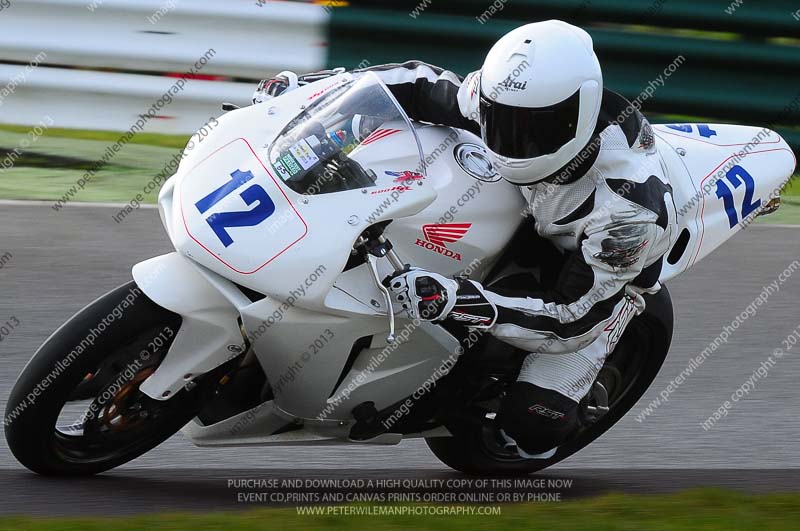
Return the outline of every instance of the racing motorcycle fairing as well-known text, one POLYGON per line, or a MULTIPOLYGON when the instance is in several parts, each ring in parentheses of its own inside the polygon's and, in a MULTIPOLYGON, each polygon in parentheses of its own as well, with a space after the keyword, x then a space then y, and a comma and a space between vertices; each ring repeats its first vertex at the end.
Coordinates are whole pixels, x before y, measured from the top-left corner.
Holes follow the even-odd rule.
POLYGON ((779 201, 780 192, 793 174, 796 164, 795 156, 785 140, 775 132, 765 128, 718 124, 680 124, 654 126, 660 153, 665 164, 671 181, 679 226, 677 241, 665 258, 661 278, 663 282, 683 272, 710 254, 767 209, 779 201))

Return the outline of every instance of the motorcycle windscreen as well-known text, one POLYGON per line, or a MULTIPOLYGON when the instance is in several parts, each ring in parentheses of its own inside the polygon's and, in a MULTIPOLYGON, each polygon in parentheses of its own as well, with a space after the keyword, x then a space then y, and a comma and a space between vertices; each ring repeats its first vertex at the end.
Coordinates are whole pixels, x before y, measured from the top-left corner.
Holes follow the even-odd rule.
MULTIPOLYGON (((368 146, 402 133, 409 133, 420 147, 414 129, 392 95, 375 75, 368 75, 337 86, 318 99, 289 123, 272 144, 269 151, 269 162, 286 186, 298 194, 317 195, 377 187, 379 177, 373 169, 359 161, 358 155, 368 146)), ((418 173, 425 173, 420 162, 418 173)))

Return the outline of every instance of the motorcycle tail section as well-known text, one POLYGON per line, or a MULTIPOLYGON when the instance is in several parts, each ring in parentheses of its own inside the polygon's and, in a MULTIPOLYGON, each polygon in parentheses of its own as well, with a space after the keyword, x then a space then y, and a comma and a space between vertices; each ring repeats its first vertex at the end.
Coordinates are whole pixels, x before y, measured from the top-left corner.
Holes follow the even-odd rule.
POLYGON ((796 158, 785 140, 775 132, 765 128, 725 125, 686 124, 655 126, 660 152, 670 176, 679 226, 675 244, 665 260, 661 281, 667 280, 679 274, 704 258, 760 215, 774 210, 779 204, 781 191, 795 170, 796 158))

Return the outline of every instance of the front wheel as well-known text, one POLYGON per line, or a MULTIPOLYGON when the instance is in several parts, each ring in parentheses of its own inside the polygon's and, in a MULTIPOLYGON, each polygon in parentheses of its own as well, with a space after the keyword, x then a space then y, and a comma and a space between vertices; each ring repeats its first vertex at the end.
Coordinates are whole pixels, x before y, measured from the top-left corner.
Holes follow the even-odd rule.
MULTIPOLYGON (((469 474, 490 475, 502 474, 506 475, 529 474, 546 468, 572 455, 587 446, 617 423, 637 402, 654 381, 667 355, 672 337, 673 317, 672 304, 668 290, 664 287, 655 295, 645 297, 647 301, 646 311, 631 322, 613 353, 608 358, 595 381, 601 383, 609 409, 607 413, 593 421, 589 421, 572 439, 560 447, 551 459, 523 459, 503 448, 497 438, 497 430, 492 420, 470 426, 452 437, 427 438, 426 442, 435 455, 445 464, 455 469, 469 474)), ((580 404, 585 408, 591 406, 586 399, 580 404)))
POLYGON ((200 390, 183 390, 168 401, 154 400, 140 392, 139 387, 156 369, 166 354, 181 324, 179 316, 156 305, 131 281, 96 300, 73 317, 42 345, 24 369, 10 394, 4 419, 6 439, 13 454, 28 469, 44 475, 76 476, 99 473, 135 459, 173 435, 196 415, 200 404, 200 390))

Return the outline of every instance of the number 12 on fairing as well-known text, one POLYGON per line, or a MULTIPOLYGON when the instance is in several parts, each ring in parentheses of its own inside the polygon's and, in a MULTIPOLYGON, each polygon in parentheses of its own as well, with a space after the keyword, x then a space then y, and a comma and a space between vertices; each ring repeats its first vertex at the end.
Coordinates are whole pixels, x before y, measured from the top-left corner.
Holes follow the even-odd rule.
POLYGON ((745 193, 741 207, 741 216, 737 211, 734 200, 733 192, 729 186, 720 178, 716 183, 716 193, 717 197, 723 200, 726 212, 729 220, 730 228, 734 228, 740 221, 745 219, 761 207, 762 202, 761 199, 753 200, 755 188, 755 182, 753 177, 742 166, 735 166, 727 172, 726 177, 728 181, 732 184, 734 189, 738 189, 744 182, 745 188, 745 193))
MULTIPOLYGON (((221 212, 212 214, 205 220, 226 248, 234 242, 226 229, 232 227, 247 227, 256 226, 271 216, 276 208, 274 203, 262 186, 255 183, 239 194, 248 206, 252 205, 257 202, 256 206, 248 211, 221 212)), ((247 182, 254 178, 253 172, 237 170, 230 174, 232 179, 200 200, 195 204, 201 214, 203 214, 247 182)))

